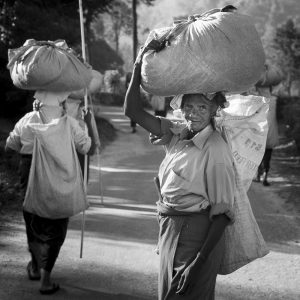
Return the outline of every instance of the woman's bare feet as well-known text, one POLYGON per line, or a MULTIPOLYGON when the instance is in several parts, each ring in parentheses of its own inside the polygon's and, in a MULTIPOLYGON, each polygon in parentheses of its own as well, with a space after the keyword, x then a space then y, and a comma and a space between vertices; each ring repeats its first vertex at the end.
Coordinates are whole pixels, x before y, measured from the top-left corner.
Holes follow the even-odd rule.
POLYGON ((44 295, 49 295, 54 293, 58 291, 59 289, 60 288, 58 284, 52 282, 50 278, 51 273, 43 269, 41 269, 41 282, 40 293, 44 295))
POLYGON ((26 271, 27 269, 28 278, 31 280, 40 280, 41 276, 40 271, 38 269, 37 265, 34 264, 33 261, 30 261, 27 266, 26 271))

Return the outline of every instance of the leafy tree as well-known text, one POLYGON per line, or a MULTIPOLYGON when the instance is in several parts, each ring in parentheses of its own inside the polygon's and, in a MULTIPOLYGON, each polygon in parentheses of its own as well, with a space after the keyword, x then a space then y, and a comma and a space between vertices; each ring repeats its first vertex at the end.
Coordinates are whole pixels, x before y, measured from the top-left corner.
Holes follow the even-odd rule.
MULTIPOLYGON (((19 90, 14 87, 11 80, 9 72, 6 68, 7 60, 7 49, 19 47, 24 43, 26 39, 49 40, 65 39, 70 47, 79 50, 80 40, 80 28, 78 4, 78 0, 0 0, 0 96, 2 100, 2 112, 6 114, 11 111, 11 116, 19 114, 24 114, 23 107, 27 107, 28 102, 32 98, 27 96, 31 93, 19 90)), ((90 25, 95 16, 110 9, 114 0, 82 0, 83 4, 83 11, 87 33, 87 44, 92 37, 90 34, 90 25)))
POLYGON ((291 83, 295 80, 300 78, 300 26, 297 27, 292 19, 289 19, 287 22, 277 28, 274 40, 274 48, 278 50, 278 59, 283 69, 287 75, 287 81, 288 88, 289 92, 290 90, 291 83))
POLYGON ((114 45, 115 50, 118 55, 119 52, 119 41, 121 33, 130 34, 132 30, 132 19, 131 10, 129 4, 125 1, 119 0, 115 0, 113 6, 108 13, 102 14, 93 25, 93 28, 96 36, 99 36, 114 45))
MULTIPOLYGON (((138 43, 137 32, 137 18, 136 9, 137 5, 142 3, 146 5, 153 5, 155 0, 115 0, 110 8, 106 14, 101 14, 92 26, 96 37, 101 38, 108 40, 110 44, 114 44, 115 52, 120 52, 119 38, 122 33, 126 35, 132 34, 132 38, 133 60, 135 60, 136 55, 137 51, 136 51, 138 43)), ((125 46, 127 52, 130 46, 126 45, 129 47, 122 45, 123 50, 125 46)), ((128 55, 123 52, 122 55, 123 57, 128 55)))
MULTIPOLYGON (((0 6, 1 10, 0 19, 0 24, 1 42, 8 47, 13 47, 20 46, 27 38, 34 38, 40 40, 54 40, 60 38, 66 39, 72 47, 80 42, 80 30, 78 6, 78 0, 0 0, 0 6)), ((89 42, 92 38, 90 26, 95 17, 100 13, 108 11, 112 6, 113 0, 103 0, 99 1, 91 0, 83 0, 83 12, 85 23, 87 42, 89 42)))
MULTIPOLYGON (((133 25, 132 23, 133 29, 133 61, 134 61, 137 55, 138 36, 137 33, 137 18, 136 7, 139 2, 138 0, 132 0, 132 11, 133 25)), ((142 1, 144 4, 149 5, 153 5, 153 4, 155 0, 139 0, 142 1)))

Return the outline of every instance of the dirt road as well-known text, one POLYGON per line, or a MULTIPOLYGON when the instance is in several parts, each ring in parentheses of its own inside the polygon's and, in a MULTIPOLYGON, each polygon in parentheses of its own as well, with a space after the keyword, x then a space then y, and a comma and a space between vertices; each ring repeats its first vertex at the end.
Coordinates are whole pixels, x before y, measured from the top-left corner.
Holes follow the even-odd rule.
MULTIPOLYGON (((81 215, 72 218, 68 231, 67 238, 53 272, 54 279, 59 282, 62 288, 59 292, 51 296, 52 299, 107 299, 129 300, 156 299, 158 260, 158 256, 154 253, 158 230, 155 213, 156 192, 152 181, 163 155, 162 148, 149 145, 147 134, 140 126, 136 134, 131 134, 128 120, 124 118, 120 108, 104 107, 97 111, 103 116, 109 118, 118 129, 118 136, 115 142, 109 145, 100 157, 100 166, 96 159, 92 161, 89 188, 89 198, 92 204, 85 216, 85 231, 83 253, 83 258, 79 258, 80 243, 81 215)), ((217 300, 299 299, 300 295, 300 221, 295 212, 285 205, 284 200, 278 197, 273 186, 266 188, 254 182, 249 192, 251 202, 255 215, 271 251, 267 256, 244 267, 230 275, 218 277, 216 292, 217 300)), ((31 300, 46 298, 38 294, 38 283, 27 281, 25 267, 29 258, 26 248, 26 242, 23 222, 21 216, 17 216, 13 221, 8 220, 7 225, 2 228, 0 244, 0 300, 26 299, 31 300)))

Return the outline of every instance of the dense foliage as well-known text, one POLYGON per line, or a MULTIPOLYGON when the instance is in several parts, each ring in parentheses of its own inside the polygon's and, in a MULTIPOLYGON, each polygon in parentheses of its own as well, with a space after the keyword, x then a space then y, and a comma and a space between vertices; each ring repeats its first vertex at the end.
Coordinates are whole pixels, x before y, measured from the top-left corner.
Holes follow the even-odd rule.
POLYGON ((290 19, 276 29, 276 34, 274 40, 274 47, 278 50, 278 54, 277 58, 279 63, 284 71, 287 77, 287 82, 288 86, 295 80, 300 80, 300 26, 297 27, 295 23, 292 19, 290 19))
MULTIPOLYGON (((81 51, 80 41, 81 39, 80 31, 79 0, 0 0, 0 90, 1 104, 2 108, 0 114, 10 118, 14 118, 23 114, 29 109, 31 109, 32 93, 27 91, 22 91, 15 88, 12 84, 8 70, 6 69, 7 61, 7 52, 9 48, 16 48, 21 46, 27 39, 46 40, 50 40, 65 39, 69 46, 81 51)), ((83 10, 87 32, 87 42, 91 38, 90 24, 99 13, 107 12, 112 8, 113 0, 103 0, 99 1, 89 0, 82 0, 83 10)))

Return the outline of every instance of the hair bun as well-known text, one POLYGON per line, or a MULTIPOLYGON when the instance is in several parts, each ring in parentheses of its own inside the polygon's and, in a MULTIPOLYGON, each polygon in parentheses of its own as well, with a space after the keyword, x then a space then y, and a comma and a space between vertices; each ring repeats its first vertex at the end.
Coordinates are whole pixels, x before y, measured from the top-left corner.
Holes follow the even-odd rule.
POLYGON ((217 92, 212 100, 213 101, 214 101, 217 106, 223 108, 227 107, 226 106, 226 104, 225 104, 227 101, 225 95, 221 92, 217 92))

